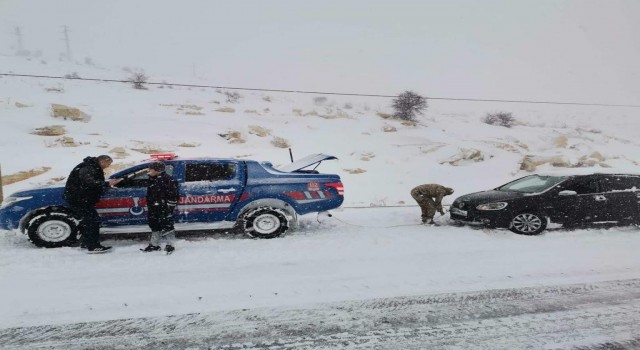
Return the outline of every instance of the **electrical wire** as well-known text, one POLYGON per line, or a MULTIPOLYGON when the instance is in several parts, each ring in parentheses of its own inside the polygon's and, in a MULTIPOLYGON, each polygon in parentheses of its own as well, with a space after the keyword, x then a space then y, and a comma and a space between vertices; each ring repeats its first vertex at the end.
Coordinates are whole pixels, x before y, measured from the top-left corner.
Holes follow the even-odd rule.
MULTIPOLYGON (((141 84, 152 85, 157 85, 183 87, 205 88, 235 90, 248 91, 256 91, 286 93, 309 94, 329 95, 350 96, 366 97, 389 98, 396 98, 400 96, 396 95, 373 94, 318 91, 294 90, 261 88, 239 87, 208 85, 162 82, 144 82, 141 84)), ((551 101, 519 100, 497 99, 463 98, 441 97, 424 97, 428 100, 464 101, 475 102, 488 102, 511 103, 538 104, 565 105, 591 106, 610 107, 621 107, 640 108, 640 105, 626 104, 592 103, 551 101)), ((30 74, 0 73, 0 76, 33 78, 48 79, 57 79, 87 81, 125 83, 132 83, 132 80, 105 79, 41 75, 30 74)))

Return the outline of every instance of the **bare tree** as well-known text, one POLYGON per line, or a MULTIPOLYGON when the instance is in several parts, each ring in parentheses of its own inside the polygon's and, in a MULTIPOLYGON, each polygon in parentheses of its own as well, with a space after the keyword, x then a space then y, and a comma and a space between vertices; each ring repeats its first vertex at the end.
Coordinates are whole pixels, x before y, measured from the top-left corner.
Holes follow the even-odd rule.
POLYGON ((137 89, 145 89, 147 88, 143 85, 148 81, 148 77, 147 77, 144 72, 140 71, 137 72, 133 72, 131 76, 127 80, 132 83, 134 88, 137 89))
POLYGON ((405 91, 392 101, 392 106, 395 111, 394 117, 399 119, 412 121, 416 119, 417 114, 423 114, 423 112, 427 107, 427 99, 411 91, 405 91))

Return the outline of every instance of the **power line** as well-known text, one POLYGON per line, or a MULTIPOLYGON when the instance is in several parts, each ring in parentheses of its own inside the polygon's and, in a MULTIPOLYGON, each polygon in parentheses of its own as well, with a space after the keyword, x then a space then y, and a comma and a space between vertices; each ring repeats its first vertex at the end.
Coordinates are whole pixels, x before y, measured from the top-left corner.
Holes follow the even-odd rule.
MULTIPOLYGON (((293 90, 257 88, 222 86, 192 84, 161 82, 144 82, 144 84, 183 87, 202 88, 225 89, 231 90, 252 91, 311 94, 349 96, 390 98, 397 98, 397 95, 368 94, 319 91, 293 90)), ((563 105, 593 106, 610 107, 625 107, 640 108, 640 105, 624 104, 591 103, 573 102, 549 101, 519 100, 495 99, 463 98, 438 97, 425 97, 429 100, 467 101, 474 102, 489 102, 512 103, 544 104, 563 105)), ((75 80, 105 82, 132 83, 128 80, 88 78, 41 75, 6 73, 0 73, 0 76, 22 77, 33 78, 75 80)))

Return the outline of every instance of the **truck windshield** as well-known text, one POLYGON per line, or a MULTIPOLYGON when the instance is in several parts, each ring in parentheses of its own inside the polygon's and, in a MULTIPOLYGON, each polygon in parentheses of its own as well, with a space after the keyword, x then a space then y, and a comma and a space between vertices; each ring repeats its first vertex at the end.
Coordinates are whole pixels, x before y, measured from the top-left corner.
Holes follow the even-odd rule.
POLYGON ((498 190, 508 192, 534 193, 543 192, 561 182, 567 178, 564 176, 548 176, 532 175, 517 180, 509 183, 498 188, 498 190))

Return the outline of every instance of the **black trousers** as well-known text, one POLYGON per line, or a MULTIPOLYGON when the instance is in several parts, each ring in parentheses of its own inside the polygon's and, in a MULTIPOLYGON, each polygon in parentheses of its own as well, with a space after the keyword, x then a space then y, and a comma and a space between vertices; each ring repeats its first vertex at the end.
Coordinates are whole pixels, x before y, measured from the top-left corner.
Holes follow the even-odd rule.
POLYGON ((148 208, 148 224, 153 232, 168 232, 174 230, 174 223, 173 210, 165 205, 149 205, 148 208))
POLYGON ((82 242, 87 248, 91 249, 100 246, 99 235, 100 218, 95 207, 94 206, 78 205, 71 205, 70 208, 75 216, 80 220, 79 229, 82 236, 82 242))

